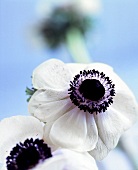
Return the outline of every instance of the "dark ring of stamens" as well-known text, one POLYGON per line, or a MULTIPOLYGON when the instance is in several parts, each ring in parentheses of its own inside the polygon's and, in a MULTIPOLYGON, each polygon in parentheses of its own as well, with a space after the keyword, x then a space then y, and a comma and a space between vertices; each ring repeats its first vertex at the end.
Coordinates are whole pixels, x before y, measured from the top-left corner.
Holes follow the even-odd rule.
POLYGON ((107 78, 103 72, 96 71, 98 70, 92 69, 94 70, 88 70, 80 71, 80 74, 78 74, 75 76, 73 81, 70 81, 70 88, 68 89, 70 96, 70 98, 74 104, 80 108, 80 110, 84 110, 85 113, 87 111, 92 114, 95 112, 96 112, 96 114, 101 112, 105 112, 109 106, 109 105, 113 103, 113 96, 115 96, 115 86, 109 78, 108 76, 107 78))
POLYGON ((43 140, 37 139, 33 140, 31 137, 31 139, 27 139, 23 142, 25 143, 20 143, 15 146, 10 153, 10 154, 11 155, 6 158, 7 170, 27 170, 33 167, 39 163, 41 160, 41 162, 50 157, 52 157, 51 153, 51 149, 45 144, 43 140))

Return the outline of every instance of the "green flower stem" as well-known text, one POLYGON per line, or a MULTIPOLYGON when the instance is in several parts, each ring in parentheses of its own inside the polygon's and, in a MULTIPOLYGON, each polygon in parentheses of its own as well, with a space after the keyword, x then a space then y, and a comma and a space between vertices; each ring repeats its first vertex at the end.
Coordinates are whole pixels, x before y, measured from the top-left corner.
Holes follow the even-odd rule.
POLYGON ((85 41, 84 43, 84 38, 80 31, 74 28, 75 29, 71 29, 67 32, 66 37, 66 45, 68 49, 71 54, 74 61, 78 63, 91 63, 92 61, 90 57, 86 48, 85 41))

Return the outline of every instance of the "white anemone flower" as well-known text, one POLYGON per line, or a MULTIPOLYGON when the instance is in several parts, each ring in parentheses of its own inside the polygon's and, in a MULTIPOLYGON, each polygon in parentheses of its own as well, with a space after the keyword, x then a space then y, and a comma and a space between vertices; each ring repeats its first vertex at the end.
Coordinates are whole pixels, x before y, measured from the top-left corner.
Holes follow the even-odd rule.
POLYGON ((107 155, 109 151, 115 148, 122 133, 132 126, 136 119, 138 110, 136 99, 131 91, 113 70, 110 66, 100 63, 83 64, 75 63, 66 64, 59 60, 55 59, 51 59, 39 65, 33 72, 32 79, 33 87, 38 90, 34 93, 29 102, 29 112, 34 116, 44 122, 46 122, 44 129, 44 137, 48 144, 70 149, 81 152, 88 151, 97 160, 103 159, 107 155))
POLYGON ((3 165, 1 169, 2 170, 46 170, 98 170, 95 161, 87 152, 83 153, 79 153, 66 149, 59 149, 51 153, 51 150, 45 142, 44 143, 43 136, 43 125, 39 120, 32 116, 14 116, 12 117, 3 119, 0 123, 0 152, 0 161, 3 165))

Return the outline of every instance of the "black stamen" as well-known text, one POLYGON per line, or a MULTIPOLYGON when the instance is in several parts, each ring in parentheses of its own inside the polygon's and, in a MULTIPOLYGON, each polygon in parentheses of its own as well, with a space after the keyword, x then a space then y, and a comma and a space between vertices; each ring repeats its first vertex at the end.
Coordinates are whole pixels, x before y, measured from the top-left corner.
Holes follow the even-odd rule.
POLYGON ((94 70, 87 70, 89 71, 83 70, 85 71, 80 71, 80 74, 77 74, 74 78, 74 80, 70 82, 70 89, 68 90, 70 95, 70 98, 74 104, 80 108, 80 110, 84 110, 84 112, 88 111, 90 113, 97 112, 95 113, 105 112, 109 106, 109 105, 113 103, 113 96, 115 96, 115 86, 109 78, 110 77, 106 77, 104 73, 93 69, 94 70))
POLYGON ((7 157, 7 170, 27 170, 33 167, 41 161, 43 161, 48 158, 53 156, 51 154, 51 149, 45 144, 43 140, 38 140, 40 139, 33 140, 32 138, 30 139, 26 139, 24 143, 20 143, 15 146, 10 153, 10 156, 7 157))

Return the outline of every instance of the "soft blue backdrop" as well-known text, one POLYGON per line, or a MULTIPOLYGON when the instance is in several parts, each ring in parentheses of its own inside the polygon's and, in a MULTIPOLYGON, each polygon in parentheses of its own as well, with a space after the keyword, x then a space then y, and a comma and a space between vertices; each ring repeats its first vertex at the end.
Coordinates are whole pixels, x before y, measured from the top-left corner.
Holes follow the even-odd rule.
MULTIPOLYGON (((47 50, 38 49, 34 48, 31 44, 30 38, 28 33, 32 24, 37 21, 37 15, 35 9, 36 3, 35 5, 36 0, 1 0, 0 3, 0 119, 11 115, 24 114, 28 114, 27 105, 25 91, 26 86, 31 87, 31 75, 34 68, 39 64, 45 60, 49 58, 55 57, 60 58, 66 62, 70 60, 67 52, 62 48, 54 52, 51 52, 47 50)), ((138 100, 138 79, 137 75, 138 71, 138 46, 137 48, 138 40, 138 11, 137 13, 138 5, 138 0, 117 0, 113 1, 109 0, 103 0, 103 11, 99 18, 96 29, 94 35, 90 36, 87 42, 90 53, 94 61, 103 62, 109 64, 114 67, 115 70, 129 86, 135 94, 138 100)))
MULTIPOLYGON (((31 75, 34 68, 39 64, 49 58, 57 57, 61 59, 66 62, 71 61, 68 54, 63 47, 55 52, 51 52, 47 50, 37 49, 32 46, 29 35, 31 25, 37 21, 37 15, 35 10, 36 0, 1 0, 0 3, 0 119, 14 115, 21 114, 28 114, 27 105, 25 91, 26 86, 31 87, 31 75)), ((99 18, 97 23, 97 27, 93 34, 90 34, 89 38, 87 41, 88 48, 91 55, 94 61, 99 62, 103 62, 111 65, 115 70, 128 85, 132 90, 135 94, 138 100, 138 46, 138 11, 137 13, 138 5, 138 0, 103 0, 103 11, 99 18)), ((120 157, 120 154, 114 157, 112 154, 116 154, 116 149, 113 153, 112 151, 109 156, 105 160, 105 164, 103 168, 101 163, 100 165, 102 170, 106 167, 105 169, 108 170, 112 169, 116 170, 115 164, 118 158, 120 169, 121 170, 133 170, 127 164, 128 160, 124 161, 121 159, 126 157, 120 157), (123 166, 119 161, 122 160, 123 166), (121 169, 121 167, 127 166, 121 169), (112 158, 113 162, 110 161, 112 158)))

